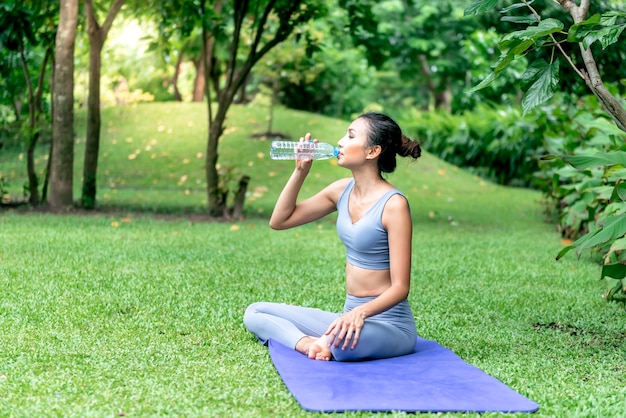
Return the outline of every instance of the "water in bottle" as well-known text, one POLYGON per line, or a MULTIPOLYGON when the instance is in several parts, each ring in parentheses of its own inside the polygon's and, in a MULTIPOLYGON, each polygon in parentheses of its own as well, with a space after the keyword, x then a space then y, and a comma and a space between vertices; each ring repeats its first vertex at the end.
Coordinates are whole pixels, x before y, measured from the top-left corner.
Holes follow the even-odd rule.
POLYGON ((306 159, 313 160, 321 160, 338 156, 339 149, 327 143, 317 142, 318 143, 310 142, 280 141, 272 141, 270 151, 270 157, 275 160, 293 160, 297 159, 302 160, 306 159))

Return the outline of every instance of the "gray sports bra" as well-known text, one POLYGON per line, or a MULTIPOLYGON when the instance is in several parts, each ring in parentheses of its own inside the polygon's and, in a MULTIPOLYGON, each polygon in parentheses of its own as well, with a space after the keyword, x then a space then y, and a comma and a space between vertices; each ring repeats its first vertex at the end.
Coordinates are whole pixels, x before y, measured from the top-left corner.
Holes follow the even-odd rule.
POLYGON ((368 209, 361 219, 353 224, 348 207, 349 197, 354 185, 354 180, 351 180, 340 197, 337 204, 338 215, 336 224, 337 232, 346 249, 346 259, 351 264, 365 269, 376 270, 390 269, 390 263, 387 231, 382 224, 382 214, 385 206, 390 197, 396 194, 404 195, 397 189, 390 190, 380 197, 378 201, 368 209))

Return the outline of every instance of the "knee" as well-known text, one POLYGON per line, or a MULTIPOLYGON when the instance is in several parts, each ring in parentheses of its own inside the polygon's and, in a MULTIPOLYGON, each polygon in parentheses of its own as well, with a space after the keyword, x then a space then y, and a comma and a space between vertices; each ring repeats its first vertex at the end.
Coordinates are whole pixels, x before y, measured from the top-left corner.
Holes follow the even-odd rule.
POLYGON ((263 305, 266 303, 262 302, 254 302, 247 307, 244 313, 243 320, 245 326, 250 330, 255 328, 255 324, 260 313, 263 305))
POLYGON ((255 315, 258 311, 257 307, 258 303, 259 302, 255 302, 255 303, 250 304, 246 309, 244 313, 243 320, 245 325, 249 328, 249 323, 254 319, 255 315))

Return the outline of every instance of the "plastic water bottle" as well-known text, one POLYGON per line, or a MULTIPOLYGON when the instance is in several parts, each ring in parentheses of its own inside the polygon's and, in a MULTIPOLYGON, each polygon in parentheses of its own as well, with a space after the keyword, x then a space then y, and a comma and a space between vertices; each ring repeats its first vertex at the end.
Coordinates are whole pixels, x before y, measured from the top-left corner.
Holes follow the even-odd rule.
POLYGON ((317 142, 319 143, 309 142, 281 141, 272 141, 270 151, 270 157, 275 160, 293 160, 297 159, 302 160, 306 159, 313 160, 323 160, 338 156, 339 149, 327 143, 317 142))

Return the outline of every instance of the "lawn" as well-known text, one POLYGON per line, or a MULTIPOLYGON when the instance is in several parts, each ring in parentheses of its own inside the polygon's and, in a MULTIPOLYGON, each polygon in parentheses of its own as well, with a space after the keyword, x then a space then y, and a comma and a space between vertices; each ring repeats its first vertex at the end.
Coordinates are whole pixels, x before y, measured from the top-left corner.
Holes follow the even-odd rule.
MULTIPOLYGON (((264 111, 248 107, 234 107, 220 151, 220 162, 252 177, 244 221, 231 223, 203 222, 195 215, 207 208, 202 170, 206 135, 204 106, 188 104, 153 104, 104 111, 98 198, 102 212, 86 215, 51 215, 34 211, 0 211, 0 417, 200 416, 309 416, 290 395, 272 365, 267 351, 242 326, 242 311, 254 300, 272 300, 339 310, 343 303, 343 249, 334 230, 333 217, 290 231, 272 231, 266 224, 272 205, 291 170, 291 163, 268 160, 269 142, 249 139, 251 134, 265 129, 264 111)), ((414 216, 414 242, 411 302, 422 338, 433 339, 541 405, 534 417, 619 416, 626 410, 624 309, 604 302, 598 268, 585 254, 580 261, 572 254, 557 262, 554 258, 562 246, 553 224, 545 221, 538 192, 500 187, 484 181, 426 154, 418 163, 403 162, 389 180, 408 194, 414 216)), ((322 141, 336 142, 347 126, 345 122, 281 108, 274 127, 296 138, 309 130, 322 141)), ((303 191, 305 195, 348 173, 329 161, 316 162, 303 191)), ((13 191, 23 180, 19 151, 3 150, 0 154, 0 169, 13 191)), ((84 125, 79 114, 76 172, 80 180, 84 125)), ((345 413, 345 417, 365 417, 370 413, 345 413)), ((479 414, 441 414, 473 417, 479 414)))

